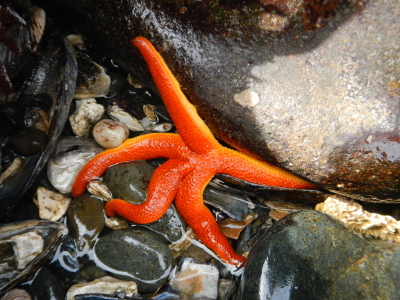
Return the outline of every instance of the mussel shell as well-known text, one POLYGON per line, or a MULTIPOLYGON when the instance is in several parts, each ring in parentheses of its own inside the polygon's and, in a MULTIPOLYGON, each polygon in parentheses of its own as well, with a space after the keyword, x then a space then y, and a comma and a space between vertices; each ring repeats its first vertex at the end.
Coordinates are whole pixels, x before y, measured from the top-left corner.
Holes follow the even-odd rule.
POLYGON ((44 92, 50 95, 53 100, 53 106, 49 113, 50 121, 47 145, 41 153, 26 158, 21 172, 3 183, 0 187, 1 191, 0 198, 0 218, 4 217, 6 213, 14 208, 45 165, 60 134, 68 117, 69 109, 74 94, 77 72, 77 65, 74 51, 68 40, 60 38, 60 43, 53 42, 49 48, 42 56, 37 67, 32 73, 30 77, 26 80, 17 96, 16 101, 25 94, 31 94, 36 95, 44 92))
POLYGON ((37 257, 27 264, 27 265, 23 270, 14 272, 11 278, 1 278, 0 283, 0 295, 5 293, 29 275, 31 274, 44 264, 44 262, 52 258, 53 255, 58 246, 67 235, 68 231, 67 227, 61 223, 41 220, 32 220, 23 222, 4 225, 0 227, 0 240, 5 241, 16 235, 20 235, 34 230, 44 239, 43 251, 37 257))

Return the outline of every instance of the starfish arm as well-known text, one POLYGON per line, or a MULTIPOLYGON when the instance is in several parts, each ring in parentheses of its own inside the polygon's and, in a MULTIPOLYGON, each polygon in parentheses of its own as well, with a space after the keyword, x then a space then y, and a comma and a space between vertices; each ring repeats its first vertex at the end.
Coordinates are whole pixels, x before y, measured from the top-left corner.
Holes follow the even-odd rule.
POLYGON ((204 122, 199 116, 196 109, 186 98, 181 89, 179 84, 161 56, 147 39, 141 37, 137 37, 131 41, 138 49, 147 63, 155 83, 180 135, 185 142, 189 149, 198 154, 204 154, 220 145, 204 122))
POLYGON ((306 181, 292 174, 287 171, 275 166, 267 164, 267 163, 245 154, 222 146, 220 150, 218 148, 220 160, 220 167, 217 173, 223 173, 252 183, 270 186, 279 187, 298 189, 316 189, 317 187, 313 184, 306 181))
POLYGON ((118 199, 110 200, 105 207, 106 216, 113 217, 117 214, 130 221, 140 224, 145 224, 153 222, 162 217, 168 209, 175 197, 181 181, 182 179, 192 168, 190 164, 176 159, 171 159, 156 169, 153 175, 149 186, 147 200, 142 204, 134 204, 118 199))
POLYGON ((179 135, 175 134, 161 133, 153 133, 126 140, 121 146, 107 150, 97 155, 85 165, 76 178, 71 191, 73 197, 77 197, 83 194, 86 189, 87 184, 92 180, 101 176, 106 171, 109 166, 123 162, 137 160, 146 160, 160 157, 171 158, 179 158, 183 157, 190 152, 181 139, 179 135))
POLYGON ((215 173, 204 168, 198 168, 186 175, 178 191, 175 203, 178 211, 184 220, 193 230, 203 244, 213 251, 225 262, 237 266, 241 264, 244 260, 244 257, 235 253, 231 245, 227 239, 222 233, 212 214, 204 204, 202 195, 205 187, 212 178, 215 173))

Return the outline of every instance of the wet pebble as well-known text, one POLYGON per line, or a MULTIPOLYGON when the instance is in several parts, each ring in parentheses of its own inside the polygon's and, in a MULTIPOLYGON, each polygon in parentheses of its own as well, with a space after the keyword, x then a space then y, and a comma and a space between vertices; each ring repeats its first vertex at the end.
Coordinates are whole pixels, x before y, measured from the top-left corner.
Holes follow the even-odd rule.
POLYGON ((114 278, 109 276, 105 276, 90 282, 80 284, 76 284, 70 287, 65 298, 67 300, 73 300, 75 295, 82 294, 97 294, 112 295, 123 292, 124 296, 130 297, 137 294, 137 284, 133 281, 125 281, 114 278))
POLYGON ((107 148, 114 148, 120 146, 127 138, 129 134, 129 130, 126 124, 120 121, 116 121, 109 119, 104 119, 95 124, 92 132, 94 138, 102 147, 107 148))
POLYGON ((80 100, 75 100, 76 105, 76 109, 73 114, 69 117, 69 121, 71 125, 73 132, 78 136, 87 136, 89 133, 93 125, 97 122, 103 117, 105 110, 103 105, 97 103, 95 99, 91 98, 92 99, 80 100))
POLYGON ((169 283, 169 289, 178 295, 183 300, 203 298, 207 299, 217 299, 218 293, 219 270, 214 264, 199 264, 190 258, 185 258, 182 262, 179 270, 169 283))
POLYGON ((244 299, 253 300, 286 298, 295 300, 300 299, 394 299, 398 297, 398 282, 393 278, 398 278, 400 267, 400 245, 377 240, 373 243, 369 240, 361 237, 345 226, 338 220, 323 213, 309 210, 303 210, 289 215, 274 224, 269 230, 258 242, 250 253, 242 278, 240 292, 235 299, 244 299))
POLYGON ((85 252, 91 248, 94 244, 105 223, 104 208, 104 202, 97 198, 88 194, 83 194, 83 195, 73 200, 70 205, 67 212, 68 224, 70 231, 76 242, 78 252, 85 252))
POLYGON ((39 214, 40 218, 53 221, 57 221, 64 215, 67 210, 71 200, 71 198, 59 193, 54 192, 44 187, 39 186, 34 197, 33 201, 39 210, 39 214))
POLYGON ((29 292, 33 295, 33 299, 38 300, 65 300, 65 289, 63 285, 54 273, 47 267, 43 267, 36 273, 34 277, 29 286, 29 292))
POLYGON ((79 172, 87 162, 97 154, 105 150, 97 144, 93 139, 88 139, 72 137, 64 137, 59 139, 48 162, 47 169, 47 175, 50 182, 56 189, 62 193, 67 193, 71 191, 75 179, 79 172))
POLYGON ((110 167, 103 176, 103 180, 112 193, 114 198, 123 199, 131 203, 140 204, 146 200, 147 196, 147 190, 152 176, 156 168, 145 161, 133 161, 131 162, 123 163, 116 165, 110 167))
POLYGON ((24 156, 29 156, 38 153, 43 150, 47 142, 47 135, 42 131, 35 128, 26 128, 28 129, 18 131, 11 136, 9 141, 10 145, 15 151, 24 156))
POLYGON ((136 282, 138 286, 139 293, 153 293, 167 282, 169 274, 173 268, 173 264, 171 252, 163 239, 156 234, 144 229, 134 228, 136 229, 129 229, 114 231, 100 238, 95 246, 95 263, 110 273, 115 277, 124 280, 132 280, 136 282))

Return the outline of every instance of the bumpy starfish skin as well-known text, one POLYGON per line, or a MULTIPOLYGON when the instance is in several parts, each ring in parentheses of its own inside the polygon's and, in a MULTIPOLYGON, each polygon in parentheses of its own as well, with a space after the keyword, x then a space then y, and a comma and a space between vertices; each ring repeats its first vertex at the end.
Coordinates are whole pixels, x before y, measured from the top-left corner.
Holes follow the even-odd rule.
POLYGON ((202 242, 219 256, 222 261, 238 266, 244 261, 243 256, 236 254, 227 239, 221 232, 213 216, 203 202, 202 194, 205 187, 215 174, 220 173, 227 174, 252 183, 271 186, 304 189, 312 189, 316 186, 277 167, 273 166, 247 155, 220 145, 208 128, 198 115, 195 108, 184 96, 177 81, 158 52, 154 48, 149 41, 142 37, 137 37, 131 42, 138 48, 148 65, 156 85, 180 135, 175 134, 157 133, 140 136, 126 141, 119 147, 102 152, 90 161, 79 174, 72 189, 72 195, 76 197, 81 195, 90 181, 101 176, 109 166, 126 161, 151 159, 161 157, 169 160, 158 168, 153 175, 149 186, 148 195, 145 203, 136 205, 117 199, 109 201, 105 208, 107 216, 113 216, 117 214, 133 222, 143 224, 156 221, 164 214, 174 199, 177 209, 185 221, 193 230, 202 242))

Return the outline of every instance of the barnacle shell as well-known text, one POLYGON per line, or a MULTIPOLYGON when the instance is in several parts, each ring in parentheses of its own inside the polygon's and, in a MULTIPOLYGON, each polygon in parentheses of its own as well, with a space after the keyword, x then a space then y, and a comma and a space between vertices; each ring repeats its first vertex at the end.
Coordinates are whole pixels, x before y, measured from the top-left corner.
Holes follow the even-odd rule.
POLYGON ((327 198, 324 203, 317 204, 316 209, 333 216, 337 218, 347 225, 360 233, 384 240, 391 240, 400 242, 400 223, 390 216, 381 215, 376 213, 371 213, 367 211, 363 210, 362 206, 354 201, 344 197, 336 195, 327 198))

